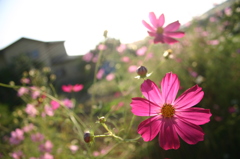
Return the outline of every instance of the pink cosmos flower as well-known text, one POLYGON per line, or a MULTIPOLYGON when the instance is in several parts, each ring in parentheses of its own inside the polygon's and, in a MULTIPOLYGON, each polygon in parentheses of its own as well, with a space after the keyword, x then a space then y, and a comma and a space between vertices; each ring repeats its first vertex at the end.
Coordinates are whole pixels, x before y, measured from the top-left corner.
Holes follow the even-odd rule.
POLYGON ((126 63, 130 62, 130 58, 127 56, 123 56, 121 59, 121 61, 126 63))
POLYGON ((54 156, 49 153, 44 153, 44 155, 42 155, 41 154, 40 159, 54 159, 54 156))
POLYGON ((192 107, 200 102, 204 94, 201 87, 196 85, 185 91, 182 95, 175 99, 178 92, 180 86, 180 82, 177 75, 172 73, 167 73, 161 82, 161 91, 155 83, 150 80, 145 80, 141 86, 141 91, 145 98, 135 97, 137 98, 132 98, 131 106, 132 108, 132 113, 138 116, 153 116, 140 123, 138 127, 138 132, 142 137, 144 141, 152 141, 159 133, 159 143, 162 148, 166 150, 171 149, 178 149, 180 146, 180 141, 178 136, 180 136, 183 140, 189 144, 195 144, 200 141, 203 141, 204 137, 204 133, 200 126, 210 121, 211 114, 209 109, 197 108, 190 108, 192 107))
POLYGON ((99 51, 100 50, 106 50, 107 47, 105 46, 107 45, 101 44, 98 46, 99 51))
POLYGON ((38 132, 39 133, 33 134, 31 136, 31 140, 34 142, 39 142, 43 140, 44 139, 44 135, 38 132))
POLYGON ((10 153, 10 156, 14 159, 20 159, 24 157, 24 156, 22 151, 18 151, 16 152, 10 153))
POLYGON ((42 113, 43 118, 45 115, 52 116, 54 115, 54 111, 53 108, 48 105, 45 105, 43 115, 42 113))
POLYGON ((104 69, 100 69, 97 73, 96 77, 97 79, 101 79, 103 77, 104 73, 104 69))
POLYGON ((177 21, 174 22, 170 24, 165 27, 163 27, 164 23, 165 23, 165 19, 164 14, 161 14, 159 18, 157 18, 155 14, 152 12, 149 13, 149 18, 152 25, 152 26, 148 24, 148 23, 143 20, 142 22, 143 24, 149 31, 148 30, 149 36, 155 37, 154 38, 154 43, 163 43, 172 44, 178 42, 177 40, 173 39, 174 38, 180 38, 184 36, 184 32, 178 31, 177 30, 179 29, 180 25, 181 24, 177 21))
POLYGON ((74 103, 69 99, 65 99, 64 98, 63 103, 67 108, 73 108, 74 107, 74 103))
POLYGON ((131 65, 130 67, 129 65, 128 72, 132 73, 137 71, 138 66, 134 65, 131 65))
POLYGON ((82 90, 84 86, 81 84, 78 84, 74 85, 72 89, 74 92, 78 92, 82 90))
POLYGON ((25 107, 25 111, 29 116, 34 117, 38 114, 38 110, 36 109, 34 105, 30 104, 27 104, 26 109, 25 107))
POLYGON ((14 145, 19 144, 23 139, 24 141, 24 131, 20 129, 17 128, 16 130, 11 132, 11 136, 9 140, 10 142, 10 144, 14 145))
POLYGON ((22 78, 21 81, 22 84, 29 84, 30 83, 30 79, 28 78, 22 78))
POLYGON ((219 40, 211 40, 207 42, 209 45, 218 45, 219 44, 219 40))
POLYGON ((136 54, 139 56, 143 56, 147 50, 147 48, 148 47, 145 46, 141 47, 141 48, 137 50, 136 54))
POLYGON ((126 49, 126 45, 125 44, 121 44, 121 45, 116 48, 116 50, 120 53, 124 53, 122 52, 126 49))
POLYGON ((34 129, 36 127, 31 123, 27 125, 22 128, 22 129, 24 132, 28 132, 34 129))
POLYGON ((67 93, 74 92, 78 92, 82 90, 84 86, 81 84, 77 84, 75 85, 62 85, 62 90, 65 92, 69 92, 67 93))
POLYGON ((38 88, 34 86, 32 86, 31 89, 31 96, 34 100, 35 99, 41 95, 41 93, 39 89, 40 88, 38 88))
POLYGON ((19 88, 18 92, 18 96, 21 96, 28 93, 29 91, 26 87, 23 87, 19 88))
POLYGON ((76 151, 80 148, 76 145, 70 145, 69 148, 70 149, 72 153, 76 153, 76 151))
POLYGON ((52 100, 50 103, 52 107, 53 110, 55 110, 59 108, 60 106, 60 104, 56 101, 52 100))
POLYGON ((90 52, 86 54, 81 58, 85 61, 88 62, 90 62, 91 61, 94 55, 92 55, 94 54, 90 52))
POLYGON ((53 145, 51 141, 49 140, 47 140, 43 145, 42 143, 39 147, 39 150, 42 152, 51 152, 53 147, 53 145))
POLYGON ((106 76, 106 80, 109 81, 113 80, 115 77, 116 76, 112 73, 111 73, 106 76))

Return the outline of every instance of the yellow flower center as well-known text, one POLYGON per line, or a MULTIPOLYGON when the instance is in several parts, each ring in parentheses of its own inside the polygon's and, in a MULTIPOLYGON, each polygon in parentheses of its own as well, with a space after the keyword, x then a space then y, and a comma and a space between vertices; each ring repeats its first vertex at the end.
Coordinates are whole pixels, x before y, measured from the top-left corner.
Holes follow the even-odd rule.
POLYGON ((164 104, 164 105, 161 110, 161 112, 162 116, 167 118, 172 117, 173 117, 173 116, 175 112, 175 110, 173 106, 169 104, 164 104))
POLYGON ((164 31, 162 27, 158 27, 157 29, 157 33, 160 34, 162 34, 164 31))

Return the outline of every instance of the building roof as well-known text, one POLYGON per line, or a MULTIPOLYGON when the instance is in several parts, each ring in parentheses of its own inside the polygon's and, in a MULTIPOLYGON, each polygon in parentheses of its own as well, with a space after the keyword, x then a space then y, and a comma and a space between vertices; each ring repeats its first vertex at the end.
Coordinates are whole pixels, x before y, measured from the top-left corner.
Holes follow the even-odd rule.
POLYGON ((0 53, 13 45, 19 42, 19 41, 26 40, 38 42, 50 44, 53 43, 61 43, 66 41, 42 41, 34 39, 26 38, 27 37, 23 37, 15 41, 1 50, 0 49, 0 53))

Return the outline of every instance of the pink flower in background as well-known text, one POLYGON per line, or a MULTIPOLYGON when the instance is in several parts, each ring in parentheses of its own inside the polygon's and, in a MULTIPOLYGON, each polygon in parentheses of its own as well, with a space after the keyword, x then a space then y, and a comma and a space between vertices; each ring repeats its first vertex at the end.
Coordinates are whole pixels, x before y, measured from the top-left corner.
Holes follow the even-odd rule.
POLYGON ((90 52, 88 53, 83 56, 82 57, 82 58, 84 61, 89 62, 91 61, 93 57, 93 53, 90 52))
POLYGON ((143 20, 142 22, 143 24, 149 31, 148 30, 149 36, 155 37, 154 38, 154 43, 163 43, 172 44, 178 42, 177 40, 173 39, 174 38, 180 38, 184 36, 184 32, 178 31, 177 30, 179 29, 180 25, 181 24, 177 21, 174 22, 170 24, 165 27, 163 27, 164 23, 165 23, 165 19, 164 14, 161 14, 158 19, 155 14, 152 12, 149 13, 149 18, 152 25, 152 26, 148 24, 148 23, 143 20))
POLYGON ((137 71, 138 66, 134 65, 131 65, 130 67, 129 65, 128 72, 132 73, 137 71))
POLYGON ((230 16, 232 15, 232 11, 231 7, 228 7, 224 9, 224 11, 225 15, 230 16))
POLYGON ((74 107, 74 103, 69 99, 65 99, 64 98, 63 103, 67 108, 73 108, 74 107))
POLYGON ((146 60, 148 60, 152 58, 153 58, 153 53, 148 53, 146 56, 146 60))
POLYGON ((34 142, 39 142, 43 140, 44 139, 44 135, 38 132, 39 133, 33 134, 31 136, 31 140, 34 142))
POLYGON ((41 155, 39 159, 54 159, 54 156, 49 153, 44 153, 44 155, 41 155))
POLYGON ((78 84, 74 85, 62 85, 62 89, 63 91, 68 93, 73 92, 78 92, 82 90, 84 86, 81 84, 78 84))
POLYGON ((224 119, 220 116, 214 116, 214 120, 218 122, 222 121, 224 119))
POLYGON ((53 116, 54 115, 54 111, 53 108, 47 105, 45 105, 43 114, 41 115, 44 116, 45 116, 45 114, 49 116, 53 116))
POLYGON ((41 93, 39 89, 40 88, 38 88, 34 86, 32 87, 31 88, 32 92, 31 90, 31 96, 34 100, 35 99, 41 95, 41 93))
POLYGON ((18 92, 18 96, 21 96, 28 93, 30 91, 26 88, 24 87, 20 87, 22 88, 19 88, 18 92))
POLYGON ((51 141, 49 140, 47 140, 43 145, 42 143, 39 147, 39 150, 42 152, 51 152, 53 147, 53 145, 51 141))
POLYGON ((31 123, 27 125, 22 128, 22 129, 24 132, 28 132, 34 129, 36 127, 31 123))
POLYGON ((55 110, 59 108, 60 106, 60 104, 56 101, 52 100, 50 103, 53 110, 55 110))
POLYGON ((34 105, 30 104, 27 104, 26 109, 25 107, 25 111, 29 116, 34 117, 38 114, 38 110, 36 109, 34 105))
POLYGON ((115 77, 116 76, 112 73, 111 73, 106 76, 106 80, 109 81, 113 80, 115 77))
POLYGON ((147 49, 147 48, 148 47, 144 46, 142 47, 136 51, 136 53, 138 56, 142 56, 146 53, 147 49))
POLYGON ((96 77, 97 79, 101 79, 103 77, 104 73, 104 69, 100 69, 97 73, 96 77))
POLYGON ((130 58, 126 56, 125 56, 121 58, 121 61, 126 63, 130 62, 130 58))
POLYGON ((100 50, 106 50, 107 47, 105 46, 107 45, 101 44, 98 46, 99 51, 100 50))
POLYGON ((126 47, 126 45, 125 44, 121 44, 121 45, 116 48, 116 49, 119 53, 123 53, 125 51, 126 47))
POLYGON ((30 83, 30 79, 28 78, 22 78, 21 81, 22 84, 29 84, 30 83))
POLYGON ((92 58, 92 62, 96 63, 98 60, 98 55, 97 55, 92 58))
POLYGON ((152 116, 151 118, 147 119, 140 123, 138 127, 138 132, 142 137, 144 141, 152 141, 159 133, 159 143, 161 147, 165 150, 172 149, 178 149, 180 146, 180 141, 178 136, 180 136, 183 140, 189 144, 195 144, 200 141, 204 141, 204 133, 202 129, 199 125, 202 125, 210 121, 211 114, 209 109, 197 108, 190 108, 192 107, 200 102, 204 94, 201 87, 197 85, 194 86, 185 91, 182 95, 175 99, 177 94, 180 87, 180 82, 176 74, 171 73, 167 73, 161 82, 161 91, 155 83, 150 80, 145 80, 141 86, 142 95, 146 98, 135 97, 137 98, 132 98, 131 107, 133 108, 131 109, 132 113, 138 116, 152 116))
POLYGON ((70 149, 72 153, 76 153, 76 151, 80 148, 76 145, 70 145, 69 148, 70 149))
POLYGON ((9 140, 10 142, 10 144, 15 145, 19 144, 23 139, 24 141, 24 131, 18 128, 16 130, 11 132, 11 136, 9 140))
POLYGON ((217 40, 212 40, 208 41, 208 44, 211 45, 218 45, 219 43, 219 41, 217 40))
POLYGON ((62 85, 62 89, 64 92, 68 92, 68 93, 72 91, 72 85, 62 85))
POLYGON ((10 156, 14 159, 22 159, 24 156, 22 151, 15 151, 17 152, 10 153, 10 156))
POLYGON ((82 90, 84 86, 81 84, 77 84, 73 86, 72 89, 74 92, 78 92, 82 90))

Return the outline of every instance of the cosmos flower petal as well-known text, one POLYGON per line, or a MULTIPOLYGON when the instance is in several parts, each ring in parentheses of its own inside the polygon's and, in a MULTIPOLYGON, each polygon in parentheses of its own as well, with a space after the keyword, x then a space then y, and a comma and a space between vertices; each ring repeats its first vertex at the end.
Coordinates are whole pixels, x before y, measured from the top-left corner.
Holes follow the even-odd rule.
POLYGON ((154 12, 150 12, 149 14, 149 18, 152 25, 156 28, 158 27, 157 23, 158 25, 158 21, 154 12))
POLYGON ((167 36, 163 36, 163 39, 164 43, 173 44, 178 42, 178 41, 172 38, 167 36))
POLYGON ((182 118, 184 118, 184 120, 193 124, 198 125, 202 125, 209 122, 210 120, 210 118, 212 114, 211 114, 209 109, 198 108, 194 107, 195 108, 181 109, 181 111, 177 112, 176 111, 176 116, 182 118))
POLYGON ((142 83, 141 88, 142 93, 146 99, 147 99, 152 102, 157 104, 162 105, 164 104, 164 99, 163 101, 162 96, 158 87, 154 82, 148 79, 146 80, 142 83))
POLYGON ((164 29, 165 32, 171 32, 175 31, 179 29, 180 25, 179 21, 175 21, 175 22, 168 24, 164 29))
POLYGON ((143 98, 137 97, 136 98, 132 98, 132 103, 131 101, 130 105, 132 108, 131 110, 134 115, 141 116, 150 116, 157 115, 160 111, 160 106, 151 102, 150 101, 143 98))
POLYGON ((161 14, 158 19, 158 27, 162 27, 164 25, 165 21, 165 19, 164 14, 161 14))
POLYGON ((155 36, 154 41, 155 44, 160 42, 161 43, 165 43, 164 40, 164 38, 162 34, 159 34, 155 36))
POLYGON ((195 144, 200 141, 203 141, 204 139, 204 134, 201 127, 197 125, 190 123, 181 118, 178 117, 175 121, 177 122, 174 125, 175 129, 178 134, 186 143, 191 144, 195 144))
POLYGON ((165 32, 164 35, 167 36, 175 38, 180 38, 184 36, 186 34, 184 32, 178 31, 176 32, 165 32))
POLYGON ((156 35, 156 33, 154 32, 148 31, 149 36, 155 37, 156 35))
POLYGON ((149 31, 155 32, 155 29, 146 22, 143 20, 142 21, 143 25, 148 29, 149 29, 149 31))
POLYGON ((138 132, 142 137, 144 141, 149 141, 153 140, 156 137, 160 130, 161 120, 158 118, 161 116, 156 116, 152 117, 143 121, 143 123, 142 121, 138 127, 138 132))
POLYGON ((178 136, 174 127, 173 128, 173 123, 174 121, 172 119, 164 118, 163 117, 162 122, 159 136, 159 140, 160 146, 161 147, 165 150, 172 149, 178 149, 180 146, 180 142, 178 136))
POLYGON ((171 104, 172 104, 175 99, 178 92, 180 86, 180 82, 177 75, 170 72, 171 73, 167 73, 162 80, 161 83, 162 97, 164 101, 164 103, 171 104))
POLYGON ((173 104, 174 105, 176 109, 184 109, 189 108, 199 103, 203 97, 204 95, 204 91, 203 93, 202 88, 197 85, 194 86, 185 91, 182 95, 177 98, 173 104))

